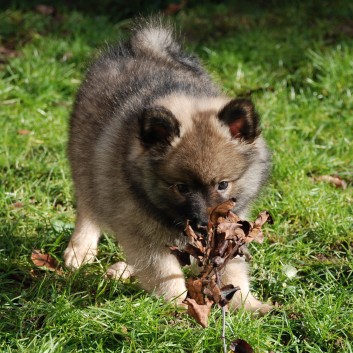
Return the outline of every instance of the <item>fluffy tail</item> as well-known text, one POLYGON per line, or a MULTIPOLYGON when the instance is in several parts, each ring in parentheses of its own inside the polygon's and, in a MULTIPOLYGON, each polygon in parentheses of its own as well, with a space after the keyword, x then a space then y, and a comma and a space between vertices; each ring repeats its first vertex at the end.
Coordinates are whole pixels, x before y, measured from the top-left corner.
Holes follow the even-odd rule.
POLYGON ((170 58, 172 53, 176 53, 180 52, 181 48, 177 41, 174 28, 161 17, 152 17, 147 19, 142 19, 135 21, 135 25, 133 29, 133 34, 130 42, 133 50, 136 54, 141 53, 163 58, 170 58))

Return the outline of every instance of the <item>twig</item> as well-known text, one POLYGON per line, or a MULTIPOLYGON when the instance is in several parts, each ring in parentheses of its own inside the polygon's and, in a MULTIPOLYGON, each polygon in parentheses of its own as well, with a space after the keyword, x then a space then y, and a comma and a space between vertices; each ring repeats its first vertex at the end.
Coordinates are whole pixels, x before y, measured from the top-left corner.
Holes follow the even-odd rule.
MULTIPOLYGON (((223 344, 223 349, 224 353, 227 353, 226 337, 225 333, 226 323, 226 310, 225 306, 223 306, 221 307, 222 311, 222 336, 221 336, 223 344)), ((219 288, 221 288, 221 283, 219 274, 218 269, 215 269, 216 281, 219 288)))

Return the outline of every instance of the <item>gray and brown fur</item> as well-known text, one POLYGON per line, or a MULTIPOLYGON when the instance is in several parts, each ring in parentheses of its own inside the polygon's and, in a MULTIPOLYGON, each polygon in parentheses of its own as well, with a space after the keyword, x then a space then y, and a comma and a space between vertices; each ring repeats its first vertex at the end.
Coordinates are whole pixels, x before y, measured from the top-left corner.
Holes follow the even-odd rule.
MULTIPOLYGON (((206 209, 231 198, 237 198, 235 212, 244 217, 251 202, 257 195, 268 174, 269 156, 265 143, 260 134, 259 119, 251 101, 226 97, 213 82, 195 57, 185 54, 176 40, 172 29, 157 19, 150 19, 135 27, 130 40, 109 48, 89 68, 85 79, 78 93, 70 123, 69 154, 77 201, 77 226, 64 255, 66 265, 72 269, 95 259, 101 229, 113 232, 125 253, 128 264, 125 275, 133 272, 145 289, 169 300, 176 299, 181 302, 186 294, 184 277, 177 259, 168 251, 167 244, 182 244, 185 238, 181 233, 188 219, 196 225, 206 223, 206 209)), ((267 312, 270 307, 254 298, 249 291, 248 269, 243 258, 237 258, 228 264, 223 277, 224 283, 232 283, 241 287, 232 303, 234 308, 242 306, 252 311, 267 312)), ((108 274, 116 277, 123 276, 124 266, 119 262, 108 270, 108 274)))

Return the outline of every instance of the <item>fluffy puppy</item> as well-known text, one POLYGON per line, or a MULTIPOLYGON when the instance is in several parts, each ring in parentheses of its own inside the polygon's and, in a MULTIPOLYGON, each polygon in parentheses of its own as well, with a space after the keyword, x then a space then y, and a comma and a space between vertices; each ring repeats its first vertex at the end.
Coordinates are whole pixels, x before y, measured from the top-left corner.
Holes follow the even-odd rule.
MULTIPOLYGON (((64 255, 66 267, 75 268, 94 260, 102 228, 113 233, 124 251, 129 266, 125 268, 119 263, 111 267, 107 274, 118 277, 133 271, 144 289, 171 300, 182 301, 186 295, 185 279, 177 259, 167 248, 166 244, 184 244, 186 237, 182 235, 187 219, 196 226, 207 223, 207 209, 231 198, 237 199, 234 211, 244 218, 252 200, 256 197, 268 174, 269 154, 259 126, 259 118, 251 101, 227 97, 216 86, 195 57, 186 54, 176 40, 172 29, 157 19, 149 19, 134 28, 128 41, 111 47, 92 64, 78 93, 71 118, 68 150, 77 201, 77 218, 76 227, 64 255)), ((236 258, 227 265, 221 281, 239 286, 241 290, 237 292, 231 303, 234 309, 244 305, 245 309, 265 313, 271 308, 254 298, 249 291, 248 267, 243 258, 236 258)))

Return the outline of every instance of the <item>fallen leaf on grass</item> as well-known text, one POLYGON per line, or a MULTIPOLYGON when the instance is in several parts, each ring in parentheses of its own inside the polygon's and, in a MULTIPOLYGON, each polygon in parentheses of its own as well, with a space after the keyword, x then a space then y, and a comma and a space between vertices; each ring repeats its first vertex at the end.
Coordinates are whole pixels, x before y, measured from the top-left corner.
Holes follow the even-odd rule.
POLYGON ((342 188, 343 190, 347 188, 347 182, 338 176, 336 175, 321 175, 323 176, 314 177, 313 179, 316 181, 322 181, 328 183, 337 187, 338 188, 342 188))
POLYGON ((51 271, 55 271, 56 273, 61 274, 62 271, 56 259, 51 256, 51 255, 42 253, 41 250, 33 250, 31 257, 31 259, 35 266, 40 267, 42 267, 46 268, 51 271))
POLYGON ((17 131, 17 134, 20 135, 27 135, 31 133, 32 133, 32 131, 25 129, 21 129, 17 131))
POLYGON ((42 15, 49 16, 55 14, 56 10, 54 7, 43 4, 38 4, 35 9, 37 13, 38 13, 42 15))
POLYGON ((16 50, 7 48, 8 47, 0 46, 0 59, 1 57, 5 58, 3 59, 14 58, 20 55, 20 52, 16 50))
POLYGON ((235 339, 237 340, 232 341, 230 345, 230 348, 232 352, 239 353, 253 353, 254 351, 252 347, 244 340, 240 339, 235 339))

